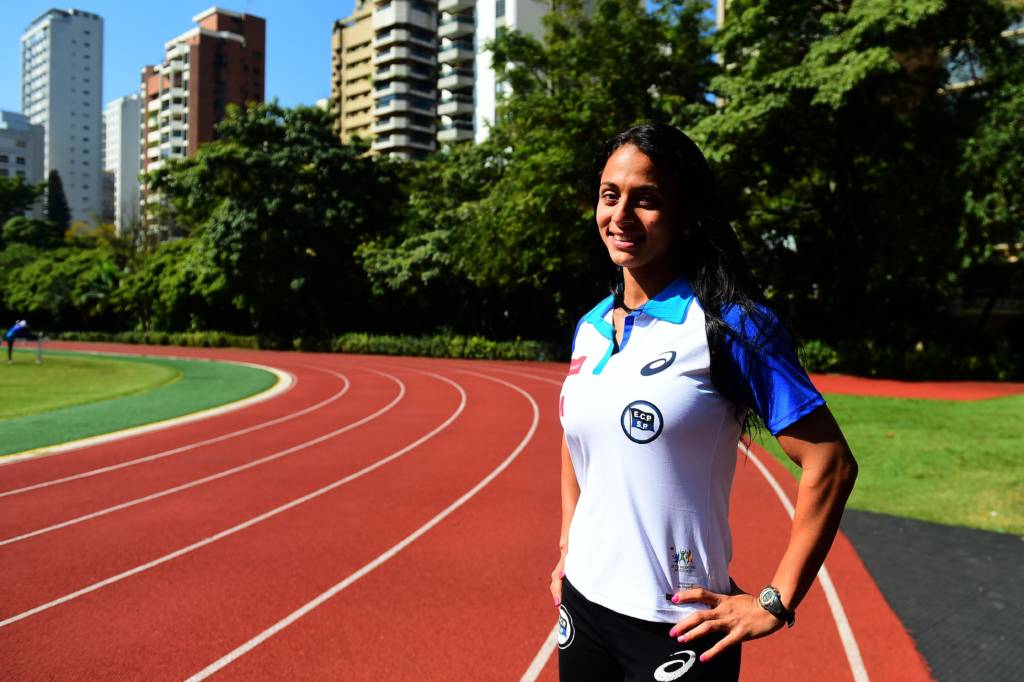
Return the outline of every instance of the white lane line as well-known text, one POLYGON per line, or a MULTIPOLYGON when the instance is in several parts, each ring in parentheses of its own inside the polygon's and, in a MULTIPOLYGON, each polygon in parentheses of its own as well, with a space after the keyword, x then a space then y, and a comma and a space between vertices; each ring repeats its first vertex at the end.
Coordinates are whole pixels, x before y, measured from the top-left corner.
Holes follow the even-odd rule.
POLYGON ((530 665, 520 679, 520 682, 533 682, 537 679, 549 660, 556 647, 558 631, 558 625, 556 624, 538 651, 530 665))
MULTIPOLYGON (((818 576, 834 620, 855 682, 868 682, 869 678, 855 637, 839 597, 824 563, 819 572, 818 576)), ((791 519, 795 516, 795 509, 784 490, 777 480, 760 460, 742 441, 738 447, 750 458, 774 491, 791 519)))
POLYGON ((526 397, 533 409, 533 421, 527 433, 508 457, 472 488, 435 516, 408 536, 349 576, 273 625, 197 673, 188 678, 187 682, 197 682, 207 678, 290 625, 393 557, 442 521, 495 479, 516 459, 532 438, 539 424, 539 408, 535 400, 525 391, 515 385, 493 377, 466 370, 458 370, 508 386, 526 397))
POLYGON ((181 358, 170 356, 153 356, 122 353, 102 353, 90 351, 80 351, 97 355, 121 355, 135 357, 149 357, 195 361, 220 362, 250 367, 269 372, 277 377, 275 384, 266 390, 246 398, 189 414, 63 443, 40 447, 17 453, 0 456, 0 467, 28 460, 51 456, 169 428, 228 413, 268 400, 290 391, 296 382, 294 375, 272 367, 246 362, 219 360, 214 361, 203 358, 181 358))
POLYGON ((406 385, 394 376, 374 370, 367 370, 383 375, 398 384, 399 390, 395 398, 388 404, 371 414, 328 433, 275 453, 217 473, 109 507, 16 536, 0 540, 0 547, 11 544, 71 526, 164 497, 233 475, 266 463, 279 459, 323 442, 375 419, 394 408, 404 398, 406 391, 406 385))
POLYGON ((419 439, 362 469, 262 514, 197 542, 101 581, 95 583, 51 601, 0 621, 0 629, 36 614, 47 610, 170 561, 256 525, 275 516, 323 495, 337 488, 361 477, 395 460, 447 428, 464 410, 467 402, 466 393, 459 384, 432 372, 421 372, 435 377, 455 387, 461 397, 460 404, 452 414, 437 427, 419 439))
POLYGON ((334 371, 313 367, 343 380, 342 389, 326 399, 304 409, 255 425, 207 439, 135 459, 39 483, 8 491, 0 492, 0 498, 6 497, 101 474, 160 459, 266 428, 315 411, 339 399, 349 390, 350 382, 346 376, 334 371))

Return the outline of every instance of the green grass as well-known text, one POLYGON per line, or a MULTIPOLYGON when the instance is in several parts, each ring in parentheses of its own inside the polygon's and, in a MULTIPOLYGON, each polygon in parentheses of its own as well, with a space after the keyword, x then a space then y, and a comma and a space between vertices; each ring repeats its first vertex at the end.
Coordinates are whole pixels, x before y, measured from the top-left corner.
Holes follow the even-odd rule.
MULTIPOLYGON (((127 395, 20 416, 0 419, 0 456, 96 435, 184 415, 241 399, 267 389, 275 383, 276 377, 272 373, 255 368, 211 361, 147 357, 143 358, 118 357, 116 363, 149 366, 152 370, 178 379, 127 395)), ((88 362, 107 362, 92 355, 50 352, 46 354, 42 365, 36 365, 27 355, 17 359, 15 364, 0 366, 0 389, 9 402, 20 402, 18 395, 9 391, 5 370, 21 367, 29 375, 34 369, 39 371, 36 377, 47 377, 34 390, 45 393, 47 387, 61 391, 61 372, 48 374, 48 365, 58 366, 58 361, 79 359, 88 362)), ((94 377, 93 382, 106 383, 106 379, 94 377)))
MULTIPOLYGON (((1024 535, 1024 443, 1020 428, 1024 410, 1024 396, 975 401, 944 401, 827 395, 828 404, 844 432, 859 465, 859 476, 849 504, 852 508, 946 524, 1024 535)), ((760 440, 797 477, 799 471, 766 432, 760 440)))
POLYGON ((14 365, 0 365, 0 385, 7 400, 0 404, 0 419, 22 416, 78 405, 140 392, 181 379, 181 373, 169 366, 143 362, 81 356, 46 355, 43 364, 35 365, 35 351, 16 353, 14 365))

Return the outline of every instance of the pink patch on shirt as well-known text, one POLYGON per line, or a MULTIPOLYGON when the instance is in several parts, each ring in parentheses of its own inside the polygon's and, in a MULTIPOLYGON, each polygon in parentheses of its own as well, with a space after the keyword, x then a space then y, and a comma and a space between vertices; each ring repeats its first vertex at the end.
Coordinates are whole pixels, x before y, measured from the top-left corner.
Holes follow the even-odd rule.
POLYGON ((572 360, 571 361, 570 366, 568 374, 569 376, 577 374, 580 372, 582 366, 586 359, 586 356, 581 356, 572 360))

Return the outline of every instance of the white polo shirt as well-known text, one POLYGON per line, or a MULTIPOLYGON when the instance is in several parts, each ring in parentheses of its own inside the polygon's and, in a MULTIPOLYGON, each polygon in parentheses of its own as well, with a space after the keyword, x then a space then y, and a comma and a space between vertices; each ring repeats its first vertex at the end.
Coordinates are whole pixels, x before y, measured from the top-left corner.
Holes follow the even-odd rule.
MULTIPOLYGON (((674 622, 703 605, 674 605, 669 598, 681 588, 696 586, 728 593, 731 537, 728 525, 729 497, 741 428, 734 405, 712 386, 704 313, 685 279, 678 279, 625 320, 622 342, 615 352, 610 295, 584 316, 577 327, 569 373, 561 391, 559 412, 581 494, 570 527, 565 572, 570 581, 587 599, 623 614, 649 621, 674 622)), ((777 340, 755 351, 747 344, 734 340, 728 345, 750 401, 774 435, 824 402, 799 365, 784 333, 777 340)), ((735 307, 722 312, 726 322, 750 341, 756 335, 754 325, 735 307)))

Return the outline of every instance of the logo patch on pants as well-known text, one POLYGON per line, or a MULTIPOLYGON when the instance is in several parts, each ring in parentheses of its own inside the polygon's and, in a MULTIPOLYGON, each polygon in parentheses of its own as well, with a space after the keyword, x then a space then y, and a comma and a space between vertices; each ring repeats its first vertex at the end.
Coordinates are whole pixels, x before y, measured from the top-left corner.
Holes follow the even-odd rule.
POLYGON ((672 654, 670 660, 657 667, 653 674, 653 678, 658 682, 671 682, 682 677, 691 669, 697 658, 696 652, 690 650, 683 650, 672 654))
POLYGON ((564 605, 559 605, 559 614, 557 626, 557 644, 559 649, 564 649, 571 645, 574 638, 575 632, 571 616, 564 605))
POLYGON ((626 406, 621 416, 621 426, 624 433, 631 441, 641 444, 649 443, 660 435, 663 425, 663 418, 658 408, 648 401, 635 401, 626 406))

